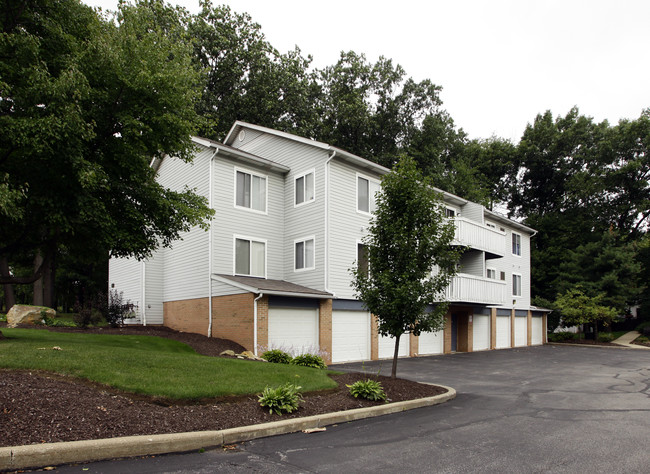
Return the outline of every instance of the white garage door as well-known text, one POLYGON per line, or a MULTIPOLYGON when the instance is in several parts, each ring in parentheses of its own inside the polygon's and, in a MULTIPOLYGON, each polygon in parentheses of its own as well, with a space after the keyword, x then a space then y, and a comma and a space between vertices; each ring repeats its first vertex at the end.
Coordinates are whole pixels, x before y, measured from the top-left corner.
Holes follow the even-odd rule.
POLYGON ((305 308, 269 308, 268 315, 268 339, 269 349, 278 348, 295 355, 308 352, 311 353, 317 353, 319 349, 318 338, 318 310, 305 308))
POLYGON ((473 315, 473 351, 486 350, 490 349, 490 316, 486 315, 473 315))
POLYGON ((424 332, 420 334, 418 344, 419 342, 418 353, 422 355, 431 354, 442 354, 444 351, 444 332, 445 331, 441 330, 436 332, 424 332))
POLYGON ((511 346, 510 343, 511 334, 510 329, 510 316, 497 316, 496 331, 496 348, 507 348, 511 346))
POLYGON ((370 350, 370 336, 371 332, 370 319, 370 313, 363 311, 352 311, 336 310, 332 312, 332 361, 336 363, 350 361, 369 360, 371 356, 370 350))
MULTIPOLYGON (((388 358, 392 358, 394 354, 395 346, 394 338, 379 335, 378 344, 378 357, 381 359, 388 358)), ((401 335, 400 339, 398 357, 405 357, 409 356, 409 346, 410 334, 406 333, 401 335)))
POLYGON ((515 318, 515 346, 518 347, 527 345, 527 317, 519 316, 515 318))
POLYGON ((531 344, 536 345, 543 344, 543 317, 539 316, 532 317, 531 336, 531 344))

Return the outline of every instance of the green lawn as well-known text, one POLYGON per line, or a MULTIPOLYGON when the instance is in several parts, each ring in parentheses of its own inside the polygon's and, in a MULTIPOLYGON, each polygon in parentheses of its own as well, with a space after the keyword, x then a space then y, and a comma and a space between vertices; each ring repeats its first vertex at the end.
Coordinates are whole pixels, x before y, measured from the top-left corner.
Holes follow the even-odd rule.
POLYGON ((51 332, 38 329, 12 329, 2 328, 2 332, 7 339, 0 341, 0 368, 42 370, 83 378, 133 393, 176 399, 190 400, 222 396, 259 393, 268 385, 273 387, 289 382, 299 384, 304 392, 332 388, 337 384, 327 376, 327 371, 296 366, 202 356, 185 344, 169 339, 147 336, 125 336, 51 332), (56 345, 62 350, 53 350, 56 345))

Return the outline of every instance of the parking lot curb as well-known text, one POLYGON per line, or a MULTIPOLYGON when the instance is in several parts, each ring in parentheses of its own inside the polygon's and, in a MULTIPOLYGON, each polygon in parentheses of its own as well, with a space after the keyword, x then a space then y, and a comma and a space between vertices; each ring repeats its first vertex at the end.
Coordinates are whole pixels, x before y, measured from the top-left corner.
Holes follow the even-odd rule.
POLYGON ((446 393, 430 397, 324 414, 215 431, 206 431, 144 436, 133 436, 105 439, 50 443, 10 447, 0 447, 0 471, 13 470, 123 458, 193 451, 246 441, 254 439, 283 434, 401 412, 413 409, 440 404, 457 397, 454 388, 435 384, 446 389, 446 393))

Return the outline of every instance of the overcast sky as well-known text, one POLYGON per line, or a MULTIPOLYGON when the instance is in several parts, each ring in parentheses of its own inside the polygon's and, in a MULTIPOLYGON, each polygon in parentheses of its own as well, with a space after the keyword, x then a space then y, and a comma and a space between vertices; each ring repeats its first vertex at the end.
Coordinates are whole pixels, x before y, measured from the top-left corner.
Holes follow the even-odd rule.
MULTIPOLYGON (((576 104, 583 114, 615 123, 622 118, 636 119, 644 108, 650 107, 650 0, 566 0, 528 1, 524 0, 388 1, 333 0, 316 2, 303 0, 232 0, 226 3, 235 11, 249 13, 275 48, 284 53, 298 44, 304 55, 312 54, 316 68, 336 63, 342 49, 363 53, 373 62, 382 55, 401 65, 417 81, 428 78, 442 87, 443 106, 460 126, 473 138, 486 138, 494 135, 518 141, 527 123, 532 122, 537 114, 550 109, 554 115, 564 115, 576 104)), ((82 0, 87 4, 115 11, 118 0, 82 0)), ((198 11, 198 0, 170 0, 194 12, 198 11)))

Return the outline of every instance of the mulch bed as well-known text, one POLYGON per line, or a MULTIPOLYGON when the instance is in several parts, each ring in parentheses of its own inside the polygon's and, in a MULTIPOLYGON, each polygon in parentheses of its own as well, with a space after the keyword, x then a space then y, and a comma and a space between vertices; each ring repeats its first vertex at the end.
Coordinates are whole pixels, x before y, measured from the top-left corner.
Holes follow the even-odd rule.
POLYGON ((606 346, 610 346, 621 347, 620 345, 614 344, 610 342, 598 342, 591 339, 581 339, 579 340, 556 341, 551 341, 549 342, 560 344, 576 344, 591 345, 606 346))
MULTIPOLYGON (((298 412, 281 416, 271 414, 259 406, 256 395, 234 399, 216 399, 193 405, 178 405, 164 406, 149 400, 59 375, 25 371, 0 370, 0 446, 8 446, 106 438, 134 435, 145 435, 222 429, 377 405, 377 403, 353 398, 345 385, 369 377, 362 374, 348 373, 331 377, 339 384, 337 389, 305 395, 298 412)), ((243 348, 232 341, 173 331, 167 328, 153 327, 91 329, 86 331, 108 334, 133 334, 169 337, 188 344, 201 354, 215 356, 227 348, 239 353, 243 348)), ((441 387, 421 384, 406 380, 374 375, 370 377, 381 382, 390 401, 400 401, 437 395, 447 391, 441 387)), ((80 331, 68 328, 49 328, 58 331, 80 331)))

